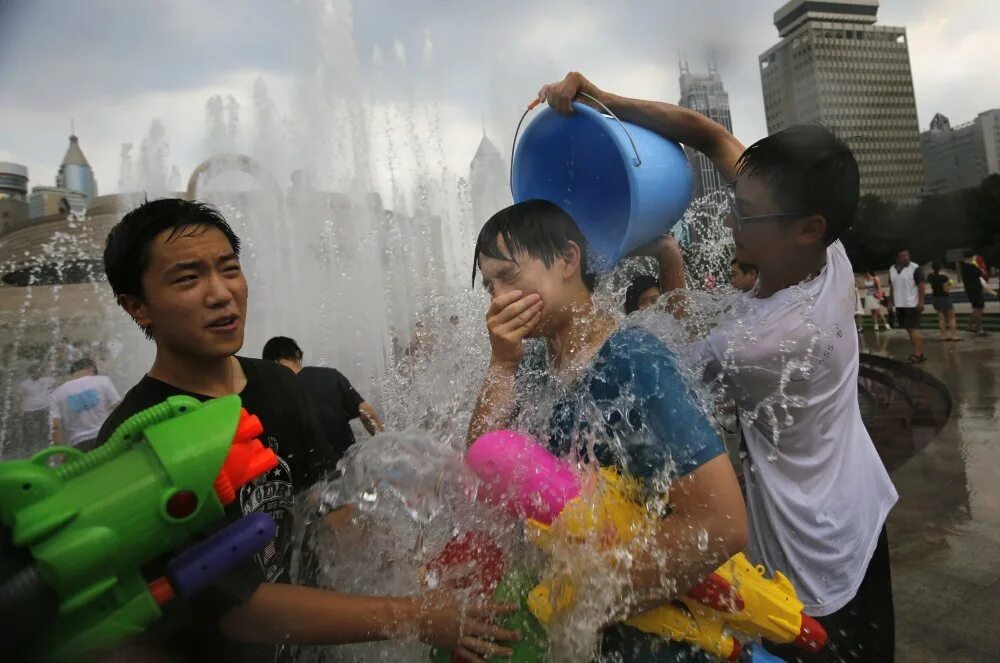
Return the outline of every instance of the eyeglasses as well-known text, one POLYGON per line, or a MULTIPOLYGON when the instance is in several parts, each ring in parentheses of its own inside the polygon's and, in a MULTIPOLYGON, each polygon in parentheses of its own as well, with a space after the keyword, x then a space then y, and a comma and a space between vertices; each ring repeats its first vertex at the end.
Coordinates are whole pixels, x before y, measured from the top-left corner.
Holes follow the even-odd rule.
POLYGON ((751 223, 773 221, 791 220, 808 215, 806 213, 798 212, 787 212, 749 216, 743 216, 738 209, 735 191, 736 182, 731 182, 727 184, 726 192, 728 201, 729 212, 733 220, 733 230, 738 232, 742 230, 744 225, 751 223))

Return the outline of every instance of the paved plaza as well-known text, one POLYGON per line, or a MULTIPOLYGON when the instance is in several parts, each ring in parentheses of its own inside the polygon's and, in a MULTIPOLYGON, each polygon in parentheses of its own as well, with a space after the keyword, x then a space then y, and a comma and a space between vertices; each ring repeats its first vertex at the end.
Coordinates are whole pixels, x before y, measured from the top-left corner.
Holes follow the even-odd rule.
POLYGON ((862 361, 862 407, 865 412, 866 393, 871 401, 868 416, 874 419, 872 432, 901 498, 888 519, 896 613, 897 662, 923 661, 976 662, 1000 659, 1000 428, 1000 334, 953 343, 938 342, 936 332, 926 333, 928 361, 917 370, 886 362, 881 357, 902 359, 911 353, 905 334, 899 331, 876 335, 866 331, 862 351, 875 356, 862 361))

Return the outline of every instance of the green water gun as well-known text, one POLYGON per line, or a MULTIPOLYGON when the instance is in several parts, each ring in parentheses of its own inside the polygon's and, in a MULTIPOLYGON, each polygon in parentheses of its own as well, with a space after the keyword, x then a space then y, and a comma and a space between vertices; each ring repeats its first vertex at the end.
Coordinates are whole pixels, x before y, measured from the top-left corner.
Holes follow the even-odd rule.
MULTIPOLYGON (((518 606, 516 611, 497 620, 497 626, 521 633, 520 641, 501 643, 512 650, 510 658, 489 658, 489 663, 537 663, 546 659, 548 648, 547 632, 530 612, 527 603, 529 592, 539 583, 536 575, 520 568, 509 569, 505 554, 492 537, 482 532, 466 532, 453 538, 424 568, 424 581, 428 581, 433 577, 434 584, 443 582, 460 589, 467 589, 481 597, 489 596, 493 602, 518 606)), ((434 649, 431 656, 432 663, 454 663, 463 660, 450 651, 434 649)))
POLYGON ((177 594, 189 597, 261 549, 275 536, 275 523, 267 514, 251 514, 192 546, 193 539, 213 531, 242 486, 277 466, 278 458, 256 438, 264 432, 259 420, 242 409, 238 395, 201 402, 192 397, 175 396, 126 420, 101 447, 87 453, 68 447, 52 447, 28 459, 0 462, 0 649, 22 655, 28 660, 70 660, 113 645, 142 632, 161 616, 161 607, 177 594), (150 580, 143 573, 144 566, 180 550, 185 551, 168 563, 166 575, 150 580), (59 466, 52 463, 59 455, 66 458, 59 466))

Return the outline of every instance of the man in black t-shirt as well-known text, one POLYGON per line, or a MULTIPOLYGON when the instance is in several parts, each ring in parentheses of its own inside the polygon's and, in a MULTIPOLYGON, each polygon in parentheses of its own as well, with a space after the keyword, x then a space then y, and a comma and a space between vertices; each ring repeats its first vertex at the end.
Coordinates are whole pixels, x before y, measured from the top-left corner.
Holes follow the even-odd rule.
POLYGON ((984 274, 975 260, 975 253, 971 251, 966 251, 964 260, 960 265, 960 277, 972 308, 969 331, 976 333, 979 337, 988 335, 984 330, 982 320, 985 307, 985 292, 982 281, 984 274))
MULTIPOLYGON (((244 408, 259 417, 265 429, 261 441, 275 451, 279 459, 278 466, 259 479, 244 486, 231 506, 237 519, 251 512, 264 512, 271 516, 278 526, 274 544, 267 547, 258 557, 263 580, 289 582, 288 561, 291 556, 293 521, 293 496, 314 483, 335 467, 332 456, 324 444, 325 439, 302 387, 283 370, 279 370, 271 363, 237 356, 238 363, 245 377, 245 387, 239 392, 244 408)), ((118 426, 135 413, 157 404, 174 395, 187 395, 206 401, 210 396, 176 387, 147 374, 126 394, 121 404, 106 421, 98 436, 99 443, 106 441, 118 426)))
POLYGON ((302 366, 304 353, 295 341, 289 337, 279 336, 270 339, 263 348, 262 358, 267 361, 276 362, 288 368, 294 373, 311 398, 319 416, 320 423, 338 461, 356 441, 349 421, 359 417, 370 435, 374 435, 384 429, 383 423, 376 412, 355 389, 346 377, 334 368, 302 366))
POLYGON ((247 410, 259 417, 265 430, 261 440, 279 455, 277 468, 243 487, 226 514, 230 522, 254 511, 272 514, 279 528, 274 541, 257 558, 235 570, 191 601, 174 600, 145 644, 172 655, 178 660, 274 661, 278 644, 337 644, 389 638, 409 633, 472 659, 510 653, 489 639, 514 639, 517 635, 491 624, 493 617, 510 609, 496 606, 462 606, 453 596, 441 593, 412 598, 358 596, 288 584, 294 525, 293 498, 333 467, 333 458, 307 394, 292 373, 275 364, 236 356, 243 343, 248 291, 239 258, 239 240, 217 210, 201 203, 175 199, 149 201, 125 215, 108 235, 104 255, 105 272, 119 304, 157 347, 154 363, 144 378, 128 392, 97 437, 105 442, 116 426, 133 414, 176 394, 187 394, 203 400, 239 393, 247 410))

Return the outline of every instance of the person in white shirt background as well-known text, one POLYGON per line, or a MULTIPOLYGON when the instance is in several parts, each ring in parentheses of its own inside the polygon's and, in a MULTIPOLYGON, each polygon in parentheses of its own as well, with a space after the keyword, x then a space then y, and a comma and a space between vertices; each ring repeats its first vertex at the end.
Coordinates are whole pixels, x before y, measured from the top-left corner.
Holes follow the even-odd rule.
POLYGON ((562 113, 571 113, 574 99, 588 104, 592 96, 621 118, 703 152, 731 184, 732 198, 727 224, 732 230, 737 261, 755 264, 759 270, 758 286, 731 313, 740 319, 721 324, 708 338, 705 346, 720 381, 727 386, 740 411, 740 432, 745 446, 744 473, 750 537, 747 556, 771 570, 783 570, 797 589, 807 613, 822 623, 829 634, 828 646, 815 655, 767 642, 767 648, 788 661, 893 661, 895 637, 891 579, 885 521, 898 496, 862 422, 858 400, 858 341, 853 318, 857 300, 852 267, 839 238, 853 222, 859 198, 860 172, 851 150, 828 130, 818 125, 796 125, 767 137, 746 148, 722 126, 702 114, 666 103, 629 99, 602 90, 575 71, 562 81, 543 87, 538 96, 562 113))
POLYGON ((909 336, 914 351, 907 361, 911 363, 921 363, 926 361, 923 349, 923 339, 919 326, 925 303, 926 278, 918 264, 911 261, 909 251, 901 248, 897 253, 895 262, 889 269, 891 298, 896 314, 897 325, 905 329, 909 336))
POLYGON ((74 362, 71 366, 69 379, 53 391, 50 398, 51 444, 66 444, 87 452, 93 448, 98 434, 105 420, 121 400, 120 396, 109 377, 98 374, 97 367, 93 360, 85 357, 74 362))

